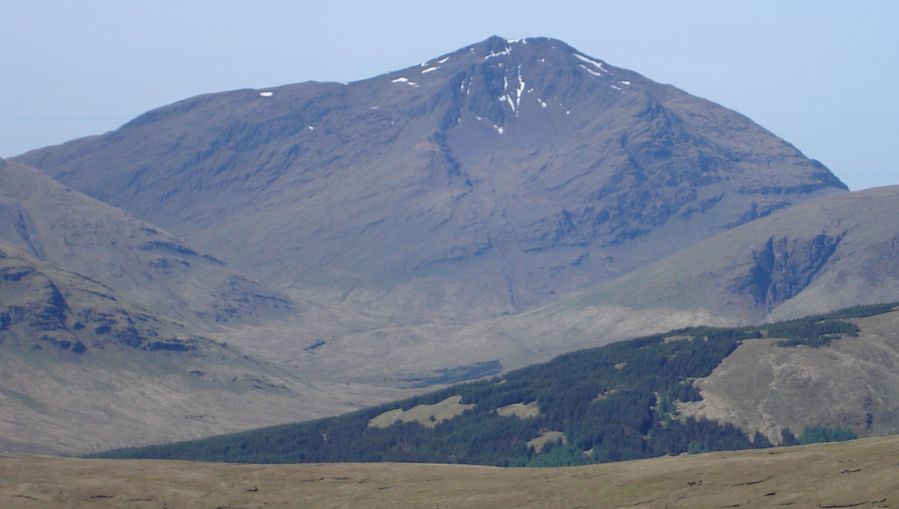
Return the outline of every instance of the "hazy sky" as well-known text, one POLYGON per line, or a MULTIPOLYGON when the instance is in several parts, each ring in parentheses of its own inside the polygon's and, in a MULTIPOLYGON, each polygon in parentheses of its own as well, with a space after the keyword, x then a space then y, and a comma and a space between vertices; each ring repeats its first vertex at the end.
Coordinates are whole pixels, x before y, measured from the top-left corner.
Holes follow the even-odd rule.
POLYGON ((0 156, 9 157, 33 148, 111 130, 146 110, 200 93, 247 87, 255 88, 309 80, 353 81, 411 65, 497 34, 509 38, 544 36, 559 38, 584 52, 722 104, 748 116, 828 166, 853 189, 899 183, 899 2, 890 0, 598 1, 379 1, 375 2, 231 1, 125 1, 3 0, 0 4, 0 156))

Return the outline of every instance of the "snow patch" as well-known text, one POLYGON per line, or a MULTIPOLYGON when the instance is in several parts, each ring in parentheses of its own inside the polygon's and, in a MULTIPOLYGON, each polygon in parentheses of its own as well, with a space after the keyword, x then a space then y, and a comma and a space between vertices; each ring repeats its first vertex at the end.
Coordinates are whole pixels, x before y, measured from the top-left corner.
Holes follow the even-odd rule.
POLYGON ((518 73, 517 78, 519 82, 519 85, 516 91, 515 108, 512 110, 515 111, 516 117, 518 114, 520 105, 521 97, 526 85, 521 75, 521 68, 519 65, 518 69, 518 73))
POLYGON ((546 108, 547 107, 547 103, 542 100, 543 99, 537 98, 538 103, 540 104, 542 108, 546 108))
POLYGON ((505 46, 507 47, 503 50, 499 52, 495 52, 491 51, 491 53, 484 57, 484 61, 488 60, 488 59, 506 55, 509 55, 511 52, 511 47, 509 46, 505 46))
POLYGON ((625 85, 631 85, 631 82, 626 80, 623 80, 618 83, 625 85))
POLYGON ((273 92, 269 91, 262 91, 258 94, 262 97, 269 97, 273 96, 273 92))
POLYGON ((515 112, 515 105, 511 98, 508 94, 504 94, 498 98, 499 103, 500 102, 507 102, 509 105, 512 111, 515 112))
POLYGON ((442 64, 449 60, 450 58, 450 56, 447 56, 442 59, 439 60, 435 63, 439 64, 442 64))
POLYGON ((577 53, 573 53, 573 56, 580 60, 590 64, 597 68, 601 71, 608 72, 603 66, 603 62, 598 61, 577 53))
POLYGON ((435 66, 423 70, 422 69, 421 74, 425 74, 439 69, 442 67, 438 66, 435 66))
POLYGON ((404 77, 400 77, 393 80, 392 79, 392 83, 404 83, 409 85, 410 86, 415 87, 419 87, 420 86, 416 83, 404 77))
POLYGON ((610 88, 620 91, 622 91, 623 90, 619 87, 615 85, 610 85, 610 88))
POLYGON ((315 127, 310 125, 306 127, 309 129, 307 130, 314 131, 315 129, 315 127))
POLYGON ((592 75, 600 77, 604 75, 602 73, 591 69, 582 64, 579 64, 579 68, 580 67, 592 75))
POLYGON ((499 126, 495 124, 493 126, 499 134, 503 134, 504 130, 502 126, 499 126))

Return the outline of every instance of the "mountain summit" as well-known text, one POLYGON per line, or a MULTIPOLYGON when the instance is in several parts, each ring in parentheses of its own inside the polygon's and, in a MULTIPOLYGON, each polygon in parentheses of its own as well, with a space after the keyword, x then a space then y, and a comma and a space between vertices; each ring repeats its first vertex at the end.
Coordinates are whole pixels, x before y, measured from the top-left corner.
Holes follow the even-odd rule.
POLYGON ((113 132, 30 152, 17 159, 41 168, 64 183, 179 235, 264 283, 356 305, 402 322, 492 316, 534 307, 558 295, 614 278, 715 234, 808 199, 847 189, 828 169, 740 114, 585 54, 557 40, 545 38, 514 40, 492 38, 405 69, 347 84, 313 82, 202 95, 145 113, 113 132))

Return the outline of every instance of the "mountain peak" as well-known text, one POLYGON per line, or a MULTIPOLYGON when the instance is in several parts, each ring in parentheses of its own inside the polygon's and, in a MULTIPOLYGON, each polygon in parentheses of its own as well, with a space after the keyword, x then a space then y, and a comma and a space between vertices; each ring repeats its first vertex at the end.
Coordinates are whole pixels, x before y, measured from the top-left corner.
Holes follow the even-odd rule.
POLYGON ((571 46, 560 40, 546 37, 534 37, 518 39, 509 39, 494 35, 484 40, 448 54, 424 62, 421 67, 427 67, 436 62, 446 62, 451 57, 461 58, 468 65, 474 64, 491 65, 502 67, 510 62, 514 64, 530 63, 551 64, 566 63, 570 65, 581 66, 594 76, 599 76, 609 71, 603 66, 609 66, 605 62, 577 50, 571 46))
POLYGON ((479 47, 491 50, 501 49, 505 47, 513 47, 517 45, 526 50, 529 45, 531 49, 540 47, 546 45, 553 47, 557 47, 564 50, 574 50, 571 46, 561 40, 543 36, 539 36, 522 38, 515 38, 511 39, 497 35, 493 35, 484 40, 465 47, 458 51, 464 51, 479 47))
POLYGON ((508 133, 510 124, 516 117, 528 117, 535 122, 553 122, 568 116, 577 117, 579 112, 589 108, 582 103, 602 103, 604 109, 619 99, 641 93, 645 87, 661 88, 637 73, 613 67, 601 60, 578 51, 561 41, 543 37, 514 39, 492 36, 486 40, 434 58, 417 65, 351 84, 352 87, 368 87, 373 83, 381 84, 377 88, 379 104, 374 107, 414 104, 414 110, 439 108, 444 112, 438 130, 445 130, 463 123, 465 119, 483 123, 500 135, 508 133))

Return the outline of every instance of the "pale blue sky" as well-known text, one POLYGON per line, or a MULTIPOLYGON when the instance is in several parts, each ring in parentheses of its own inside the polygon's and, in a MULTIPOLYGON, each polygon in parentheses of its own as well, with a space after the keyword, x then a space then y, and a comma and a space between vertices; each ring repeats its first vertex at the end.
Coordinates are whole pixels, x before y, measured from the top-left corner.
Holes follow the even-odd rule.
POLYGON ((33 148, 111 130, 144 111, 196 94, 245 87, 262 87, 309 80, 352 81, 411 65, 496 34, 511 38, 543 35, 559 38, 584 52, 722 104, 747 115, 829 167, 853 189, 899 183, 899 2, 889 0, 599 1, 457 1, 436 3, 413 1, 346 2, 254 1, 97 1, 4 0, 0 5, 0 73, 0 156, 9 157, 33 148))

